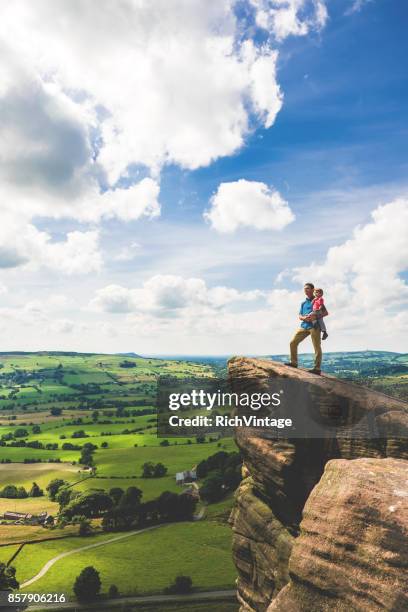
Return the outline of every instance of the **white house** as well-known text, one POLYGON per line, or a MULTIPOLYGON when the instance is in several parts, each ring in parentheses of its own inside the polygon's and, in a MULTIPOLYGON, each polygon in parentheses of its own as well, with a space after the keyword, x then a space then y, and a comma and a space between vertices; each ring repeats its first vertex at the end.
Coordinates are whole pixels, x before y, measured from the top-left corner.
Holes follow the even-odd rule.
POLYGON ((197 480, 196 470, 187 470, 180 472, 176 473, 176 484, 183 485, 183 484, 192 482, 197 480))

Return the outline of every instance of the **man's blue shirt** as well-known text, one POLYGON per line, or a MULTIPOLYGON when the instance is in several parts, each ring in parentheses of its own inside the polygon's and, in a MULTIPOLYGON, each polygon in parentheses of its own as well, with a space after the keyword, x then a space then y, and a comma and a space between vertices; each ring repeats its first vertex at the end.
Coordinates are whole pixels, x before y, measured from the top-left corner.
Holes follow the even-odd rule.
MULTIPOLYGON (((305 316, 309 314, 313 311, 313 308, 312 299, 306 298, 301 304, 299 314, 305 316)), ((301 323, 301 327, 304 329, 309 329, 313 328, 313 324, 309 322, 303 321, 301 323)))

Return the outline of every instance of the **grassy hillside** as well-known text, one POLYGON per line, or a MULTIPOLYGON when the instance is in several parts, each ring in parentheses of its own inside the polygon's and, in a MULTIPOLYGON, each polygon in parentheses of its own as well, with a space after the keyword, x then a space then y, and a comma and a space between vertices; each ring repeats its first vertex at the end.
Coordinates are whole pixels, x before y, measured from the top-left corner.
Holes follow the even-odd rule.
MULTIPOLYGON (((69 483, 72 490, 79 492, 134 486, 142 490, 144 501, 154 500, 165 490, 179 493, 183 490, 175 481, 176 472, 189 469, 219 450, 237 450, 231 438, 206 440, 200 443, 194 438, 169 439, 166 446, 158 436, 155 403, 157 378, 161 375, 181 377, 214 376, 215 372, 210 364, 116 355, 80 355, 63 353, 21 354, 0 354, 0 491, 8 484, 30 490, 34 481, 44 490, 50 481, 57 478, 69 483), (92 475, 79 464, 82 446, 88 442, 96 447, 93 457, 95 470, 92 475), (163 463, 167 469, 166 475, 158 478, 142 478, 142 465, 149 461, 163 463), (62 447, 67 444, 75 446, 67 450, 62 447)), ((123 594, 159 592, 179 574, 190 574, 196 587, 202 589, 232 587, 235 577, 231 554, 231 532, 224 520, 209 512, 208 518, 198 522, 171 524, 122 541, 70 556, 60 561, 39 581, 28 590, 39 592, 63 592, 71 594, 74 581, 82 567, 93 564, 101 573, 104 593, 114 582, 123 594)), ((25 545, 13 562, 20 582, 32 577, 47 561, 57 554, 89 544, 111 539, 116 533, 100 534, 100 519, 91 521, 96 535, 87 538, 79 537, 77 524, 51 530, 38 526, 20 525, 5 521, 0 526, 0 561, 9 559, 16 550, 15 542, 36 541, 25 545), (51 541, 40 541, 52 537, 51 541)), ((37 514, 44 510, 55 517, 60 506, 45 495, 18 499, 0 498, 0 516, 9 511, 37 514)))
MULTIPOLYGON (((125 489, 133 485, 142 491, 144 502, 156 499, 164 491, 182 492, 175 480, 176 472, 191 469, 204 459, 221 450, 229 452, 237 450, 232 438, 207 438, 204 443, 192 438, 169 438, 166 445, 158 438, 155 399, 158 376, 196 377, 221 375, 226 361, 207 362, 143 358, 131 355, 89 355, 60 353, 20 354, 0 354, 0 490, 9 485, 30 489, 35 481, 43 490, 52 479, 59 478, 67 482, 74 492, 87 492, 97 489, 107 492, 114 487, 125 489), (94 474, 87 471, 78 463, 83 445, 89 443, 97 447, 93 454, 94 474), (148 462, 163 463, 168 471, 163 477, 142 479, 143 463, 148 462), (62 447, 67 444, 75 446, 67 450, 62 447)), ((196 587, 202 589, 233 588, 235 577, 231 553, 231 533, 227 521, 233 501, 231 492, 221 501, 208 505, 203 520, 172 524, 96 548, 69 556, 56 563, 44 577, 29 588, 33 592, 65 592, 71 594, 74 580, 83 566, 94 565, 101 574, 104 593, 113 582, 123 594, 161 592, 179 573, 191 576, 196 587)), ((100 519, 92 519, 95 535, 85 538, 78 536, 78 524, 52 530, 37 526, 0 523, 0 561, 7 561, 16 550, 16 542, 37 540, 22 549, 13 562, 20 582, 30 578, 53 556, 86 545, 111 539, 115 533, 100 533, 100 519), (51 536, 53 541, 40 541, 51 536)), ((408 356, 381 352, 325 353, 325 371, 406 398, 408 375, 408 356)), ((46 496, 17 499, 0 497, 0 515, 7 511, 57 514, 59 506, 46 496)), ((303 355, 300 360, 305 367, 312 364, 312 355, 303 355)), ((282 361, 286 356, 273 356, 282 361)))
MULTIPOLYGON (((131 594, 158 592, 172 582, 177 574, 186 574, 192 577, 194 585, 199 589, 228 588, 233 584, 235 573, 231 556, 231 532, 227 526, 213 522, 209 529, 209 523, 205 521, 194 523, 183 523, 168 525, 103 546, 70 556, 57 562, 46 575, 35 583, 35 590, 42 592, 58 591, 72 595, 72 585, 80 570, 88 565, 92 565, 100 572, 104 591, 108 590, 110 584, 115 583, 122 593, 131 594), (177 549, 177 557, 175 558, 175 545, 177 549)), ((34 576, 48 560, 61 553, 83 546, 111 539, 113 534, 96 536, 92 538, 70 538, 25 546, 14 562, 20 582, 26 580, 34 576)), ((31 592, 34 588, 34 584, 26 589, 31 592)))

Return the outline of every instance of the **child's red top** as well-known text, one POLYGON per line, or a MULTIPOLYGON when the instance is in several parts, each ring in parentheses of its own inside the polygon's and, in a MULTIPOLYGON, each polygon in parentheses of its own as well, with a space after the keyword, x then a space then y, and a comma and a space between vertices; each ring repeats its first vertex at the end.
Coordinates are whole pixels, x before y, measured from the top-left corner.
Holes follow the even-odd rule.
POLYGON ((324 304, 324 298, 322 297, 317 297, 319 298, 314 298, 313 303, 313 311, 316 311, 320 309, 324 304))

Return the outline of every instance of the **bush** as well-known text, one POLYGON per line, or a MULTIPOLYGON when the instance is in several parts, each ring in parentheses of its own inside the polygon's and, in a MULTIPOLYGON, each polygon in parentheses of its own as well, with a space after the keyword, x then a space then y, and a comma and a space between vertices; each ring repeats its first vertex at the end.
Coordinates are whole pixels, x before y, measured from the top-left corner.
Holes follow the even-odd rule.
POLYGON ((93 566, 88 566, 83 569, 76 579, 73 588, 75 595, 79 602, 89 602, 95 600, 100 592, 101 586, 101 582, 99 573, 93 566))
POLYGON ((16 571, 14 567, 5 565, 4 563, 0 562, 0 591, 9 592, 15 589, 19 589, 19 583, 16 579, 15 575, 16 571))
POLYGON ((25 437, 26 437, 30 434, 29 433, 26 429, 22 428, 19 428, 14 431, 14 438, 25 437))
POLYGON ((164 588, 164 592, 168 594, 186 594, 192 592, 192 578, 189 576, 178 575, 175 580, 174 583, 165 589, 164 588))
POLYGON ((108 597, 112 599, 115 598, 116 598, 119 596, 119 592, 118 588, 115 584, 111 584, 108 591, 108 597))
POLYGON ((142 467, 142 478, 154 478, 161 477, 165 476, 167 472, 167 468, 161 463, 154 464, 153 462, 145 462, 142 467))
POLYGON ((31 497, 40 497, 44 495, 44 493, 43 491, 36 482, 33 482, 32 485, 29 495, 31 497))
POLYGON ((27 498, 28 494, 25 488, 21 486, 17 488, 15 485, 6 485, 0 492, 0 497, 4 498, 15 499, 20 499, 27 498))

